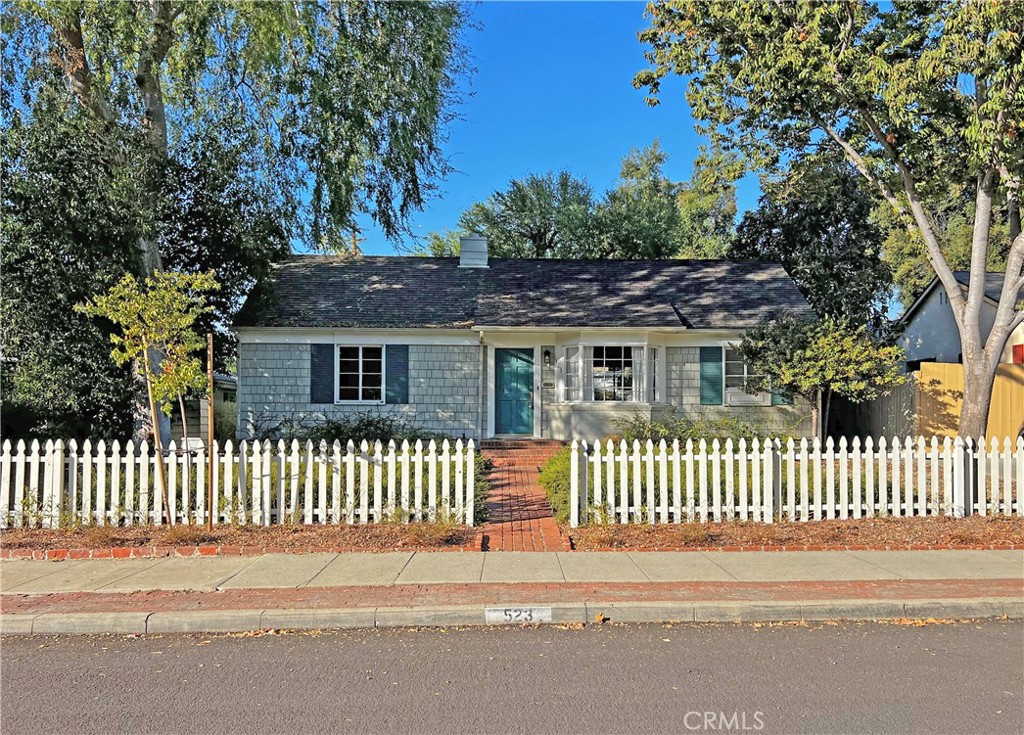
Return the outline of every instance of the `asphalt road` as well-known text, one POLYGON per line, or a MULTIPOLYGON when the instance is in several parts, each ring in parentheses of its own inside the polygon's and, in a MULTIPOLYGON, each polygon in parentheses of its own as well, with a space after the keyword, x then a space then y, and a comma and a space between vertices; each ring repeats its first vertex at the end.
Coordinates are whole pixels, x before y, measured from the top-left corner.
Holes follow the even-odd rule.
POLYGON ((1017 621, 925 625, 850 624, 813 626, 617 626, 570 628, 358 631, 267 636, 119 636, 6 638, 0 647, 0 725, 4 735, 76 733, 514 733, 752 732, 775 733, 1024 733, 1024 624, 1017 621))

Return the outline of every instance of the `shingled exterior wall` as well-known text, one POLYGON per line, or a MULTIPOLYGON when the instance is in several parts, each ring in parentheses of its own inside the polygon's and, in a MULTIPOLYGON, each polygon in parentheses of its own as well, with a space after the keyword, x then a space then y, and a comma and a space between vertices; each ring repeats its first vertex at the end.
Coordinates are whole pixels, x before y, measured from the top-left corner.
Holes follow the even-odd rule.
POLYGON ((703 405, 700 401, 700 370, 699 347, 668 347, 667 352, 666 375, 667 401, 675 407, 677 415, 697 417, 702 416, 712 419, 726 417, 740 419, 768 435, 776 436, 780 435, 809 436, 811 432, 810 406, 799 402, 793 405, 751 406, 703 405))
POLYGON ((480 389, 481 348, 477 346, 431 345, 409 345, 409 403, 396 405, 343 405, 310 403, 310 344, 254 343, 241 342, 238 353, 238 434, 240 438, 256 436, 271 428, 282 418, 313 421, 320 417, 336 418, 357 413, 375 412, 398 415, 419 427, 460 437, 479 438, 481 404, 480 389))

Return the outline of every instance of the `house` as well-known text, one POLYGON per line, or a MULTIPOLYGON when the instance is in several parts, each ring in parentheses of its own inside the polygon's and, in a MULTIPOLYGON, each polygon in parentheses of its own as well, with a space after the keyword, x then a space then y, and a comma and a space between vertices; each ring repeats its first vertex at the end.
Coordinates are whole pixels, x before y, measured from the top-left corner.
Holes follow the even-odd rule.
MULTIPOLYGON (((916 301, 907 309, 900 319, 903 329, 900 344, 904 347, 909 372, 915 371, 921 362, 962 363, 962 358, 959 334, 946 291, 936 277, 916 301)), ((997 272, 987 272, 985 280, 985 298, 983 302, 981 318, 983 340, 987 338, 993 324, 1005 274, 997 272)), ((1001 363, 1024 364, 1024 325, 1019 325, 1012 333, 1003 351, 1001 363)), ((966 294, 969 281, 969 271, 957 271, 954 275, 966 294)), ((1017 297, 1024 296, 1024 290, 1017 297)))
MULTIPOLYGON (((911 380, 886 395, 862 404, 841 406, 834 414, 837 418, 836 426, 830 427, 834 435, 952 437, 958 436, 964 382, 960 338, 946 292, 936 277, 900 319, 903 329, 899 342, 906 352, 907 370, 911 380)), ((1024 326, 1018 326, 1010 335, 995 374, 986 434, 990 437, 1016 437, 1024 420, 1024 326)), ((1004 279, 1004 273, 987 272, 985 282, 985 298, 982 304, 982 338, 987 339, 993 323, 1004 279)), ((960 271, 954 274, 966 294, 970 272, 960 271)))
MULTIPOLYGON (((200 398, 196 397, 185 398, 185 406, 190 446, 205 445, 209 424, 208 400, 205 396, 200 398)), ((234 419, 237 384, 235 376, 214 372, 214 398, 215 432, 221 420, 230 413, 234 419)), ((169 417, 170 425, 170 438, 179 443, 183 441, 184 429, 179 408, 176 403, 169 417)), ((228 426, 233 426, 234 421, 228 421, 228 426)))
POLYGON ((470 439, 515 436, 561 440, 601 438, 617 432, 617 420, 639 415, 649 419, 674 411, 756 419, 765 431, 810 432, 809 409, 777 395, 746 393, 747 367, 732 348, 745 330, 782 309, 808 315, 810 308, 782 266, 762 263, 683 260, 646 261, 490 259, 484 237, 463 237, 460 258, 295 256, 275 266, 270 277, 256 286, 238 318, 238 433, 243 437, 284 417, 333 416, 369 411, 394 413, 428 429, 470 439))

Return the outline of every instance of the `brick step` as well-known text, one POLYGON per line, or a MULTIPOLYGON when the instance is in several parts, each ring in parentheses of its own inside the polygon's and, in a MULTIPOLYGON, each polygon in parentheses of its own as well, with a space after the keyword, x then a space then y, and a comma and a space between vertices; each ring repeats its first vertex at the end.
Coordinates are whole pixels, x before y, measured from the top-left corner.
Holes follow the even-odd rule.
POLYGON ((560 448, 566 445, 564 442, 553 440, 528 439, 518 440, 496 440, 490 439, 480 441, 480 449, 513 449, 536 448, 560 448))

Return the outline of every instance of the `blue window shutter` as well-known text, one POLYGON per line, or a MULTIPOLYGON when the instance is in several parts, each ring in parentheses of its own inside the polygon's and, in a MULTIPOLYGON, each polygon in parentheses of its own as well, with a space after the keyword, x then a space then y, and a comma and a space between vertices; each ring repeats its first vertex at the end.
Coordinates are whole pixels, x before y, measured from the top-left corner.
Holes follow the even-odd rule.
POLYGON ((771 396, 771 405, 792 405, 793 401, 792 397, 777 391, 772 391, 771 396))
POLYGON ((309 385, 310 383, 310 402, 315 404, 334 403, 335 399, 334 389, 335 385, 335 350, 333 344, 312 344, 311 348, 309 385))
POLYGON ((723 355, 721 347, 700 347, 700 404, 705 405, 722 405, 724 394, 723 355))
POLYGON ((390 404, 407 404, 409 400, 409 345, 387 345, 385 349, 386 375, 386 382, 385 403, 390 404))

